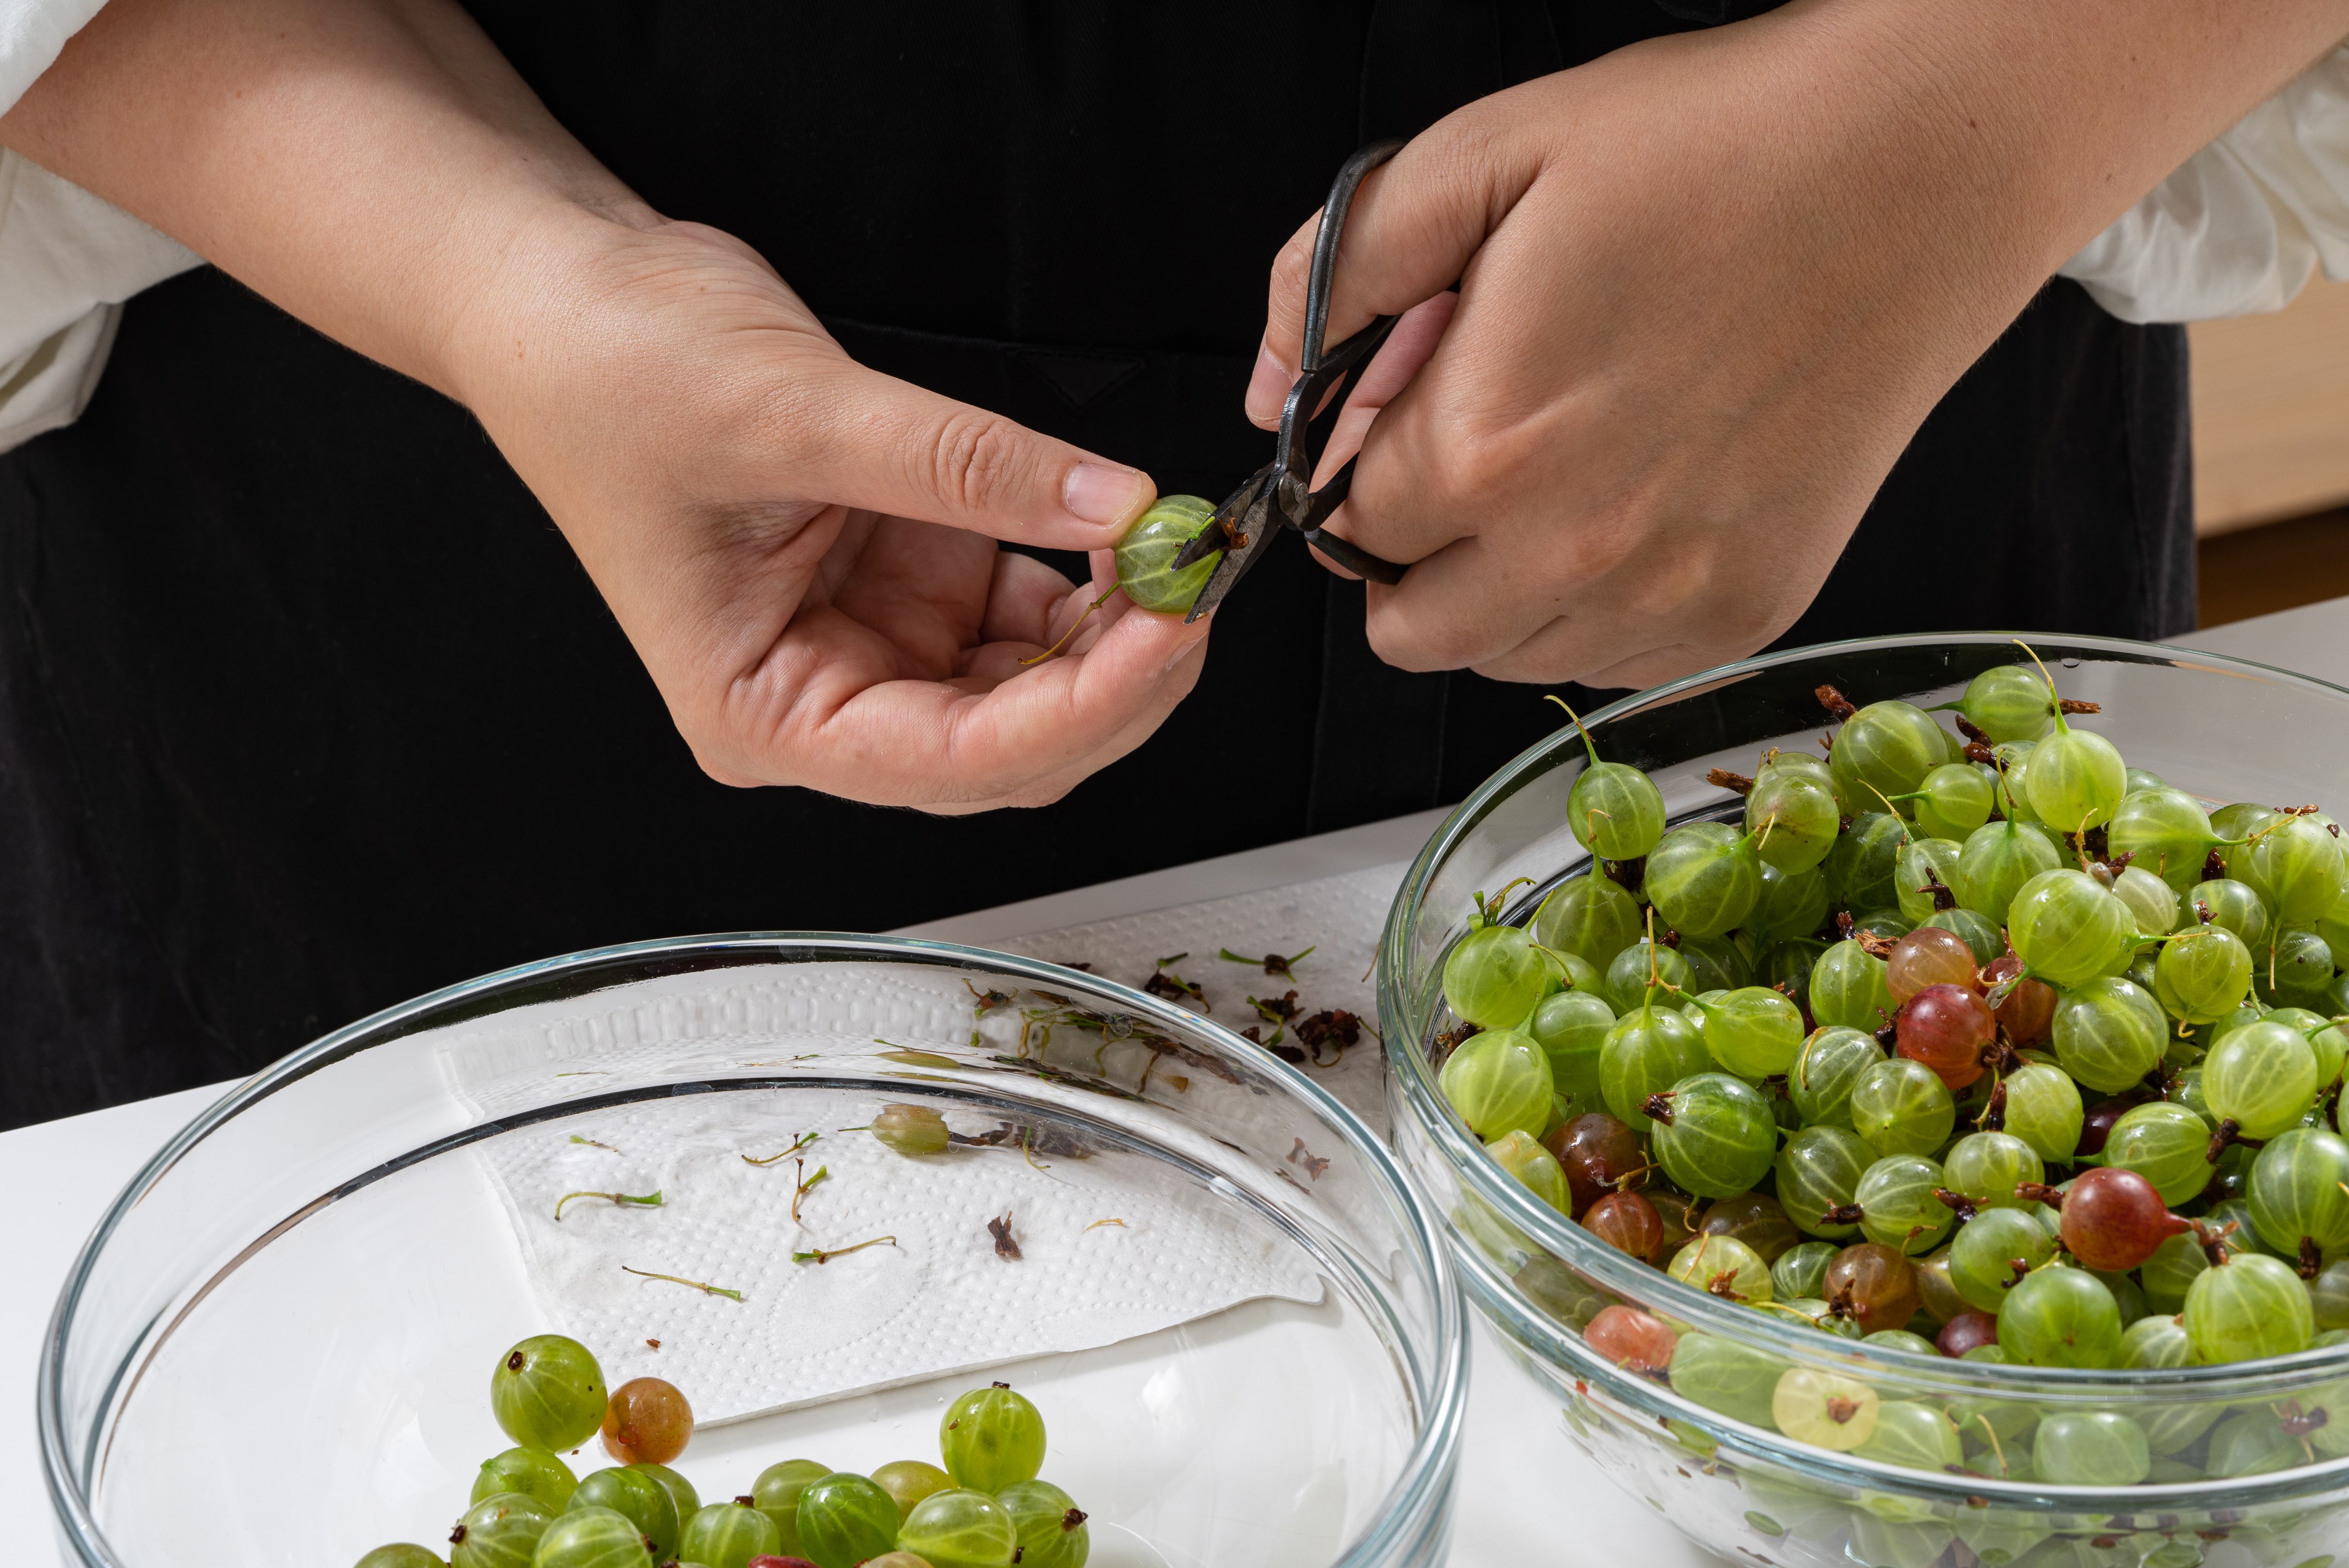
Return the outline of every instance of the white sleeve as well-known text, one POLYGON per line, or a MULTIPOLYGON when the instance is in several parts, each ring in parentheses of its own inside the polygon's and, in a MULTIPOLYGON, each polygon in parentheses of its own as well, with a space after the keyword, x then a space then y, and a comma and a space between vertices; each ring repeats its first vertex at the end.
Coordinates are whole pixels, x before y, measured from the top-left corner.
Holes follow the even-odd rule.
MULTIPOLYGON (((7 151, 0 150, 0 452, 77 418, 95 388, 112 342, 122 299, 201 263, 196 254, 113 206, 7 151)), ((0 113, 12 106, 55 59, 67 40, 96 13, 103 0, 0 0, 0 113)))
POLYGON ((2318 267, 2333 281, 2349 279, 2349 43, 2344 44, 2191 158, 2060 269, 2116 317, 2133 322, 2180 322, 2277 310, 2290 302, 2318 267))

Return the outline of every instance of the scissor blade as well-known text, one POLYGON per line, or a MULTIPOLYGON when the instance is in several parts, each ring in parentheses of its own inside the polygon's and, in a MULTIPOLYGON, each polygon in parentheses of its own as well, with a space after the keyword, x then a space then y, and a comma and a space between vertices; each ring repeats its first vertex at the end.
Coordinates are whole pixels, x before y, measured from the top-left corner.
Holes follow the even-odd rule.
POLYGON ((1272 508, 1277 472, 1268 466, 1220 506, 1210 527, 1220 524, 1234 543, 1227 548, 1185 618, 1187 624, 1214 610, 1268 548, 1282 524, 1272 508))

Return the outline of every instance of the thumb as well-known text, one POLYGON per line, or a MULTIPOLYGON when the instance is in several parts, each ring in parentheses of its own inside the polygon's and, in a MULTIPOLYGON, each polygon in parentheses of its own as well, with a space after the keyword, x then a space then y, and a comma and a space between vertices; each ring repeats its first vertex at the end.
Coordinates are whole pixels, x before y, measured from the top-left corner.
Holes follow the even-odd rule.
MULTIPOLYGON (((1349 213, 1335 266, 1327 344, 1335 345, 1379 316, 1401 314, 1448 289, 1462 277, 1480 246, 1532 183, 1539 167, 1525 139, 1494 136, 1484 123, 1494 112, 1487 99, 1455 112, 1417 137, 1363 182, 1349 213)), ((1245 400, 1247 415, 1260 426, 1276 424, 1299 364, 1311 261, 1320 217, 1318 213, 1290 237, 1272 264, 1264 343, 1245 400)))
POLYGON ((1149 475, 1027 428, 1014 421, 882 374, 843 358, 794 389, 792 435, 782 445, 796 461, 792 489, 817 489, 827 502, 969 530, 997 538, 1050 548, 1089 550, 1111 548, 1156 496, 1149 475))

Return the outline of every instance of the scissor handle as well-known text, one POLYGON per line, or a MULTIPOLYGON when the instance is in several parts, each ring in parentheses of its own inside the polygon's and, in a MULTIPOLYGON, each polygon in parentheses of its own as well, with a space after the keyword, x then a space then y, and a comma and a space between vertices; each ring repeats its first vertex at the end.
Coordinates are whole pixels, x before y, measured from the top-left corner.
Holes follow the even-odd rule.
POLYGON ((1401 139, 1391 139, 1366 145, 1348 159, 1335 178, 1319 225, 1309 281, 1306 319, 1301 349, 1300 373, 1309 373, 1321 368, 1337 254, 1345 223, 1359 187, 1369 172, 1391 159, 1406 143, 1401 139))

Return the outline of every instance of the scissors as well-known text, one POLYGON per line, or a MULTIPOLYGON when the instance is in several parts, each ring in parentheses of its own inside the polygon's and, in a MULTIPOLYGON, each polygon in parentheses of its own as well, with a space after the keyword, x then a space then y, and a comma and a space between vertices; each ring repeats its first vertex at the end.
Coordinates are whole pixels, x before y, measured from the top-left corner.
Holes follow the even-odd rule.
POLYGON ((1177 554, 1172 566, 1178 571, 1221 551, 1223 556, 1185 618, 1187 624, 1212 611, 1264 554, 1276 534, 1293 528, 1314 548, 1361 577, 1390 586, 1400 581, 1404 568, 1362 550, 1321 527, 1350 493, 1356 461, 1351 459, 1318 491, 1309 489, 1311 478, 1347 397, 1399 317, 1384 315, 1330 350, 1323 352, 1339 242, 1352 201, 1362 180, 1404 145, 1399 139, 1366 145, 1345 162, 1333 183, 1318 228, 1309 276, 1300 371, 1284 405, 1275 458, 1219 505, 1206 526, 1177 554))

